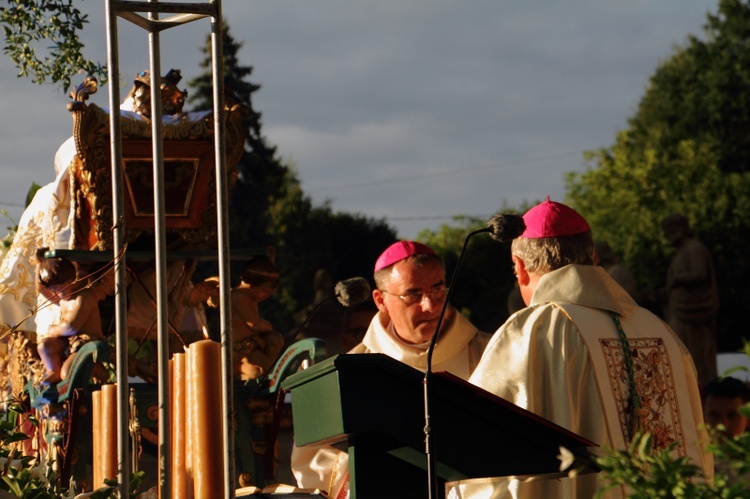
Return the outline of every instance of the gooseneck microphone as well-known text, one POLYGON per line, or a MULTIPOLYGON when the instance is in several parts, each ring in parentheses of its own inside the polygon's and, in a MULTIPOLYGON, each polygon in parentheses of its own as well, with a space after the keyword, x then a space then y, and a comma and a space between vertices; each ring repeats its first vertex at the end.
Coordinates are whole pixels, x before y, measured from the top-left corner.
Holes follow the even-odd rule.
POLYGON ((362 277, 355 277, 340 281, 335 285, 334 294, 325 298, 319 302, 292 336, 284 340, 282 347, 268 370, 261 375, 256 381, 256 385, 243 402, 234 413, 235 418, 239 412, 246 404, 257 392, 266 380, 276 364, 288 348, 310 321, 323 304, 335 298, 343 306, 347 308, 365 301, 370 297, 371 289, 367 280, 362 277))
POLYGON ((348 307, 364 302, 371 296, 371 289, 367 280, 361 277, 355 277, 344 280, 337 283, 334 289, 335 295, 341 305, 348 307))
POLYGON ((522 235, 525 230, 525 224, 522 216, 515 214, 496 214, 489 219, 487 223, 487 230, 492 238, 500 243, 510 241, 522 235))
POLYGON ((492 238, 499 242, 511 241, 522 234, 525 229, 525 224, 521 215, 511 214, 497 214, 490 218, 486 228, 476 230, 469 233, 466 237, 455 268, 453 274, 448 291, 439 316, 435 331, 428 347, 426 368, 423 380, 425 423, 424 431, 425 435, 425 449, 427 460, 428 488, 428 499, 438 498, 437 462, 432 437, 429 391, 429 384, 432 374, 432 358, 442 324, 452 293, 456 287, 457 279, 462 261, 470 238, 477 234, 484 233, 489 233, 492 238))

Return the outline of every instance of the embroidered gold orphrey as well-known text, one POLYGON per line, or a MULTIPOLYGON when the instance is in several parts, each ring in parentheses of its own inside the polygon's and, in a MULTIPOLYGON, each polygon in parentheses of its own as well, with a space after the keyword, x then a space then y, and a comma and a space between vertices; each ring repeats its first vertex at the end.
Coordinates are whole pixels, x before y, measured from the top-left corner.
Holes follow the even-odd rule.
MULTIPOLYGON (((675 442, 679 443, 674 450, 681 456, 687 455, 683 446, 682 424, 678 402, 675 391, 673 373, 668 350, 660 338, 638 338, 629 340, 634 367, 636 386, 642 400, 642 407, 646 410, 645 429, 653 435, 655 449, 663 449, 675 442)), ((621 429, 627 440, 631 440, 630 429, 630 413, 627 409, 629 395, 628 386, 628 376, 621 345, 619 339, 599 339, 606 363, 608 376, 617 407, 621 429)))

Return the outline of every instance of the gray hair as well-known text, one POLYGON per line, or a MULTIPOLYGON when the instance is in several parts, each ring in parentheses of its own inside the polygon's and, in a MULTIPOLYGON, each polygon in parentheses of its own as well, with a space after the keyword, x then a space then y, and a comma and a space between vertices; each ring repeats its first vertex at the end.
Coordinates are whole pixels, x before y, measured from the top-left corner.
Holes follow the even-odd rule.
POLYGON ((590 230, 583 233, 565 236, 532 239, 520 237, 513 240, 511 247, 512 255, 519 257, 524 263, 527 271, 544 274, 571 264, 594 265, 596 261, 596 250, 590 230))

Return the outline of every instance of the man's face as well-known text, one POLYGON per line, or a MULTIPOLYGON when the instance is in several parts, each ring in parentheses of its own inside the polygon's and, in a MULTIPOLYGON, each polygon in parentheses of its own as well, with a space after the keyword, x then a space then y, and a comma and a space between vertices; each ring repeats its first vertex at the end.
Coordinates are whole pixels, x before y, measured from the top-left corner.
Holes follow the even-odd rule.
POLYGON ((725 435, 734 437, 740 435, 745 432, 747 425, 747 418, 740 413, 738 409, 744 405, 740 397, 731 398, 721 397, 716 397, 709 395, 704 402, 704 419, 706 424, 713 426, 723 425, 725 428, 725 435))
POLYGON ((374 300, 380 311, 386 313, 390 318, 397 334, 403 341, 413 344, 420 344, 429 340, 433 335, 437 326, 438 319, 445 300, 445 293, 438 292, 445 289, 445 277, 443 268, 438 261, 429 262, 420 266, 415 265, 411 259, 406 259, 395 264, 383 290, 376 289, 373 293, 374 300), (435 293, 422 295, 422 300, 410 304, 400 297, 416 293, 435 293))

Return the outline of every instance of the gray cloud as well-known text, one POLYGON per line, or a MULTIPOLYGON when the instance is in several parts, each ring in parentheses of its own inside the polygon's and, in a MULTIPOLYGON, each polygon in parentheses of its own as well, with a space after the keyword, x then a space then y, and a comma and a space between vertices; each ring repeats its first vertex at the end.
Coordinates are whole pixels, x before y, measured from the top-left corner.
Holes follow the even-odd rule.
MULTIPOLYGON (((262 86, 253 103, 263 115, 264 130, 270 142, 278 146, 280 155, 294 161, 305 189, 317 204, 329 200, 334 209, 388 218, 403 237, 413 237, 423 227, 437 228, 447 215, 490 215, 506 203, 513 206, 550 195, 558 199, 564 195, 563 173, 582 170, 582 151, 612 144, 617 130, 625 126, 657 64, 690 34, 700 34, 707 10, 716 10, 715 2, 677 0, 614 2, 571 0, 565 2, 409 0, 405 2, 352 2, 343 0, 225 2, 224 11, 234 38, 243 42, 242 63, 254 67, 252 80, 262 86)), ((0 105, 5 119, 0 137, 4 176, 0 190, 1 202, 22 203, 28 184, 52 181, 52 158, 57 147, 70 133, 70 119, 65 108, 67 97, 49 86, 40 87, 14 77, 15 72, 6 59, 0 59, 0 80, 6 96, 0 105)), ((207 20, 162 33, 162 68, 181 68, 185 82, 199 73, 200 49, 209 30, 207 20)), ((148 42, 143 31, 119 20, 122 89, 127 89, 136 71, 148 67, 148 42)), ((106 47, 102 2, 84 2, 92 20, 83 39, 91 55, 104 60, 106 47)), ((106 86, 93 101, 106 106, 106 86)))

